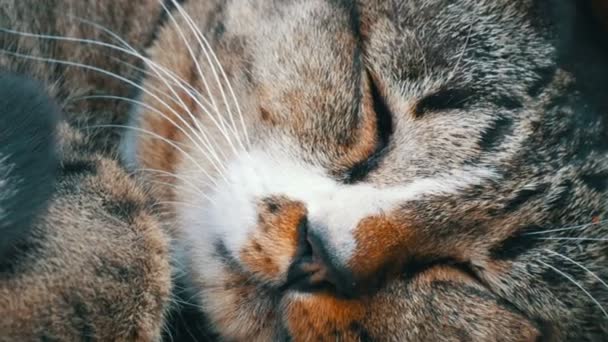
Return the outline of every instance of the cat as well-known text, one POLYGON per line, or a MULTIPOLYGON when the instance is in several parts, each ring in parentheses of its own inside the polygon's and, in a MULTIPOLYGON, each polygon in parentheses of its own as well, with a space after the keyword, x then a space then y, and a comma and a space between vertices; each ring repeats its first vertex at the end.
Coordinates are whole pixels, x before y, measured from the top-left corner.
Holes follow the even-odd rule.
POLYGON ((604 95, 608 69, 605 39, 588 3, 561 0, 253 1, 191 0, 152 6, 151 13, 162 13, 145 54, 124 48, 111 50, 141 59, 141 79, 128 103, 133 104, 120 148, 120 160, 162 205, 162 225, 170 236, 174 274, 184 275, 188 288, 185 296, 204 318, 204 336, 217 335, 218 340, 509 341, 600 341, 608 335, 608 280, 606 231, 608 166, 607 143, 608 101, 604 95))
POLYGON ((588 13, 573 2, 529 1, 233 1, 187 1, 175 11, 148 52, 151 60, 133 125, 155 134, 129 134, 123 146, 123 156, 129 165, 163 172, 147 174, 175 216, 178 245, 196 296, 214 331, 227 340, 503 340, 597 340, 607 336, 606 237, 608 104, 605 97, 608 61, 597 28, 591 27, 588 13))

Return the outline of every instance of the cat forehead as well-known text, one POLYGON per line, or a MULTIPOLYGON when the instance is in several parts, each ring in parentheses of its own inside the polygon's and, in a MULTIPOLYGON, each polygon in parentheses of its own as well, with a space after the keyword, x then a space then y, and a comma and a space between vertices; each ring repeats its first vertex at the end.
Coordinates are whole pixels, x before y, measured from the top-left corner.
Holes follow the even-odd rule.
MULTIPOLYGON (((251 95, 250 111, 264 118, 270 116, 280 124, 282 120, 299 135, 351 136, 364 114, 365 79, 371 75, 384 90, 383 95, 389 97, 388 102, 414 102, 443 88, 468 90, 479 103, 488 95, 498 99, 524 92, 536 78, 537 70, 552 66, 552 48, 546 39, 539 39, 542 31, 534 21, 531 9, 520 1, 341 1, 312 0, 308 1, 233 1, 218 20, 218 41, 222 61, 234 59, 233 55, 238 54, 240 62, 234 67, 235 73, 243 73, 236 83, 246 83, 251 95)), ((395 109, 401 112, 407 105, 395 109)))
POLYGON ((468 91, 479 103, 489 96, 498 101, 511 96, 524 94, 535 80, 538 70, 549 69, 554 64, 553 48, 536 22, 534 11, 525 1, 474 1, 468 0, 446 1, 335 1, 321 0, 299 1, 236 1, 228 5, 218 20, 220 35, 215 39, 220 43, 223 56, 238 54, 241 61, 235 69, 244 74, 237 82, 246 83, 253 96, 252 111, 285 122, 301 136, 306 134, 350 137, 364 114, 365 78, 372 75, 384 89, 384 96, 394 96, 400 102, 416 101, 441 89, 454 89, 468 91))
POLYGON ((236 1, 233 6, 229 6, 222 24, 227 36, 222 39, 233 37, 243 40, 250 51, 251 66, 258 82, 281 82, 286 85, 308 79, 323 80, 332 85, 336 83, 349 84, 360 70, 374 68, 384 76, 411 82, 430 76, 440 78, 453 70, 455 62, 459 61, 459 69, 468 71, 469 79, 460 80, 469 82, 511 75, 546 60, 550 47, 540 42, 540 20, 535 17, 538 11, 522 1, 472 1, 468 0, 448 1, 340 1, 313 0, 302 2, 285 1, 264 3, 236 1))

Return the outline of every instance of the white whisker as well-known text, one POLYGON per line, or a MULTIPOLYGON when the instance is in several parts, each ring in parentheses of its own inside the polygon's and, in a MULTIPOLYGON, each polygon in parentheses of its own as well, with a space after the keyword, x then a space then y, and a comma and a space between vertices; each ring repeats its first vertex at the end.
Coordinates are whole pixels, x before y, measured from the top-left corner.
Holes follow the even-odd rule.
POLYGON ((216 180, 189 154, 184 150, 175 142, 165 138, 155 133, 138 127, 134 127, 123 125, 94 125, 92 126, 87 126, 90 128, 117 128, 130 129, 142 133, 150 135, 155 138, 159 139, 177 150, 183 154, 187 158, 197 166, 200 170, 213 184, 217 186, 216 180))
MULTIPOLYGON (((5 50, 0 50, 0 52, 6 54, 21 58, 38 61, 76 67, 97 72, 115 78, 140 90, 158 101, 170 111, 188 127, 190 127, 186 121, 169 105, 155 94, 131 80, 110 71, 101 68, 86 64, 64 60, 34 56, 5 50)), ((193 130, 191 131, 198 137, 201 142, 206 141, 207 150, 214 155, 218 163, 220 158, 217 158, 209 140, 203 131, 200 132, 205 136, 205 141, 193 130)), ((112 48, 111 44, 83 39, 67 37, 69 41, 76 41, 85 42, 93 44, 100 44, 112 48)), ((28 36, 50 39, 59 40, 67 38, 47 35, 41 35, 26 33, 22 33, 28 36)), ((147 60, 146 58, 133 52, 116 47, 119 50, 147 60)), ((164 118, 177 127, 181 127, 166 115, 159 112, 164 118)), ((180 100, 185 110, 189 111, 186 105, 180 100)), ((7 30, 16 34, 20 32, 7 30)), ((6 29, 0 28, 0 31, 7 31, 6 29)), ((220 174, 224 179, 225 177, 222 172, 220 174)), ((193 118, 195 117, 190 113, 193 118)), ((191 135, 184 133, 188 136, 191 135)))
MULTIPOLYGON (((165 116, 161 111, 154 107, 145 103, 140 101, 119 96, 105 95, 93 95, 89 96, 84 96, 76 98, 72 98, 71 101, 92 99, 100 99, 119 100, 127 102, 132 103, 145 108, 159 115, 167 120, 172 124, 179 130, 186 135, 186 137, 196 145, 197 143, 194 138, 190 136, 186 130, 171 119, 165 116)), ((222 162, 217 157, 217 155, 203 153, 207 159, 213 166, 220 176, 225 179, 223 172, 226 170, 222 162)), ((213 148, 210 147, 206 150, 208 151, 213 148)), ((205 152, 205 151, 199 148, 200 151, 205 152)))
POLYGON ((222 84, 209 57, 209 52, 219 69, 223 79, 227 86, 237 110, 245 139, 248 145, 250 144, 249 136, 247 130, 242 112, 233 88, 222 66, 208 41, 197 26, 195 24, 193 20, 176 0, 171 0, 180 13, 184 17, 195 34, 208 60, 216 79, 229 113, 231 119, 234 125, 232 113, 225 94, 223 90, 222 84))
POLYGON ((551 269, 568 280, 576 286, 588 296, 600 309, 607 318, 608 318, 608 314, 599 301, 588 292, 585 288, 569 275, 553 266, 546 263, 540 260, 537 260, 537 262, 551 269))
POLYGON ((608 284, 595 273, 580 263, 573 259, 569 257, 554 251, 548 249, 544 249, 544 251, 553 255, 557 256, 570 262, 574 264, 582 269, 588 273, 602 284, 607 290, 608 288, 608 284))
MULTIPOLYGON (((202 142, 205 141, 205 144, 210 153, 215 154, 215 150, 211 148, 211 143, 204 131, 188 107, 174 89, 168 82, 159 72, 159 70, 169 77, 196 102, 203 111, 208 112, 205 106, 192 93, 193 87, 186 88, 182 83, 174 77, 172 72, 154 62, 137 51, 126 42, 110 31, 110 33, 128 47, 125 48, 108 43, 89 39, 22 32, 4 28, 0 28, 0 32, 4 32, 34 38, 64 41, 89 44, 103 47, 118 51, 140 59, 148 65, 166 85, 173 94, 174 98, 165 92, 161 92, 161 95, 165 95, 169 97, 174 101, 178 101, 181 106, 189 115, 197 127, 204 140, 192 129, 193 134, 202 142)), ((100 72, 120 80, 139 89, 160 102, 172 112, 186 127, 190 126, 175 110, 157 96, 138 84, 115 73, 90 65, 80 63, 21 54, 3 50, 4 53, 21 57, 27 56, 31 59, 44 59, 44 61, 71 65, 77 67, 84 67, 90 70, 100 72)), ((227 133, 213 117, 210 117, 212 121, 220 131, 236 153, 236 151, 227 133)), ((195 91, 196 94, 203 98, 201 94, 195 91)), ((226 157, 220 149, 223 156, 226 157)), ((164 118, 169 120, 165 115, 164 118)), ((106 28, 103 32, 107 32, 106 28)))
POLYGON ((473 24, 469 25, 469 30, 466 37, 464 45, 454 67, 448 76, 448 80, 452 80, 456 75, 457 72, 460 67, 460 63, 461 63, 467 51, 470 40, 473 30, 473 24))
MULTIPOLYGON (((219 114, 219 109, 211 93, 211 91, 205 78, 199 63, 183 31, 175 19, 173 15, 169 9, 164 5, 163 1, 160 1, 163 7, 169 18, 176 28, 186 47, 190 54, 191 58, 195 64, 200 77, 204 84, 207 89, 208 95, 215 107, 218 119, 221 126, 220 130, 222 134, 224 134, 225 138, 235 154, 238 154, 236 148, 232 142, 228 133, 225 129, 224 121, 223 117, 219 114)), ((234 136, 243 149, 242 144, 239 139, 237 134, 233 131, 234 136)), ((214 120, 212 114, 203 108, 209 116, 210 118, 214 120)), ((202 97, 202 93, 200 96, 202 97)))
MULTIPOLYGON (((138 172, 151 173, 155 173, 160 174, 174 178, 181 181, 186 184, 192 187, 201 194, 204 194, 204 191, 201 189, 194 183, 185 177, 169 172, 161 170, 145 168, 140 168, 135 170, 130 174, 140 173, 138 172)), ((204 186, 211 187, 211 184, 207 182, 204 182, 204 186)))
MULTIPOLYGON (((209 202, 213 203, 210 197, 202 192, 198 191, 195 189, 190 189, 176 186, 176 185, 172 183, 154 180, 149 181, 154 184, 156 184, 168 187, 177 191, 184 191, 189 192, 193 194, 199 195, 203 197, 209 201, 209 202)), ((163 203, 161 202, 156 202, 159 203, 163 203)))
POLYGON ((188 206, 192 208, 197 209, 204 210, 205 208, 199 205, 194 204, 185 202, 175 201, 161 201, 156 203, 160 204, 163 205, 163 204, 176 205, 181 205, 188 206))
POLYGON ((600 225, 608 222, 608 220, 601 220, 601 221, 571 226, 554 229, 536 231, 536 232, 525 233, 524 235, 537 235, 550 233, 567 231, 572 230, 583 230, 590 227, 597 225, 600 225))
POLYGON ((608 241, 608 238, 599 238, 571 237, 541 237, 540 240, 556 240, 575 241, 608 241))

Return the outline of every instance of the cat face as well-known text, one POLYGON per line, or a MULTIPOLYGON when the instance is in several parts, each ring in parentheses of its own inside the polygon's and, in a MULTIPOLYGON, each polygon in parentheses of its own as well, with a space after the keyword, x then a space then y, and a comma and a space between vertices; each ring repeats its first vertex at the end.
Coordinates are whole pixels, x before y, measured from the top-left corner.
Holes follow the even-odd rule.
MULTIPOLYGON (((601 336, 608 327, 603 305, 608 299, 602 276, 606 274, 606 243, 601 241, 606 204, 605 103, 586 89, 607 68, 599 63, 593 76, 581 73, 563 32, 576 32, 578 13, 570 7, 572 26, 556 25, 558 10, 548 1, 285 1, 188 2, 173 11, 152 49, 138 121, 141 128, 156 133, 154 137, 139 136, 128 149, 142 167, 163 171, 152 179, 171 184, 157 189, 174 204, 175 228, 198 297, 213 329, 226 339, 365 340, 403 339, 528 340, 601 336)), ((584 57, 592 61, 596 50, 584 57)))

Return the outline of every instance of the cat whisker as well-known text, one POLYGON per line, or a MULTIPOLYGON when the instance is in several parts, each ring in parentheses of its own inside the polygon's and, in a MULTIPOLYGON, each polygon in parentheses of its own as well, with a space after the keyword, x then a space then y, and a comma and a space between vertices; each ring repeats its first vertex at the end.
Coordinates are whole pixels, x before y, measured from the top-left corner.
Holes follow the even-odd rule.
MULTIPOLYGON (((166 6, 164 1, 159 1, 159 2, 166 14, 173 24, 178 31, 194 63, 198 73, 204 85, 215 113, 220 117, 219 108, 215 99, 212 95, 211 89, 205 75, 202 71, 201 66, 190 45, 183 31, 177 21, 173 15, 171 10, 166 6)), ((222 122, 222 126, 225 128, 223 121, 222 122)))
MULTIPOLYGON (((205 192, 201 189, 195 184, 187 178, 186 177, 169 172, 161 170, 144 168, 140 168, 135 170, 130 174, 135 174, 140 172, 149 173, 155 173, 165 175, 176 179, 181 181, 190 186, 201 193, 205 192)), ((202 184, 210 188, 212 186, 211 183, 205 182, 202 184)))
POLYGON ((604 241, 608 242, 608 238, 595 238, 575 237, 542 237, 536 239, 545 240, 551 240, 578 241, 604 241))
POLYGON ((184 18, 188 21, 189 25, 195 34, 208 60, 216 79, 229 113, 231 120, 234 120, 225 94, 223 90, 222 84, 209 57, 210 54, 215 63, 218 67, 223 79, 227 86, 236 107, 245 139, 248 145, 250 144, 249 136, 247 130, 242 112, 233 88, 220 62, 208 41, 200 30, 195 24, 192 18, 176 0, 171 0, 176 8, 184 18))
POLYGON ((464 45, 461 52, 458 57, 458 58, 454 67, 448 76, 448 81, 451 81, 456 75, 460 67, 460 65, 467 51, 471 36, 472 36, 473 28, 473 24, 471 24, 468 31, 467 36, 466 36, 464 45))
POLYGON ((156 204, 161 205, 173 205, 171 206, 180 205, 187 206, 191 208, 203 210, 205 209, 203 206, 195 204, 179 201, 161 201, 156 203, 156 204))
MULTIPOLYGON (((77 17, 71 17, 96 28, 109 35, 113 38, 117 40, 126 48, 132 51, 136 52, 136 49, 129 44, 117 34, 111 30, 103 26, 85 19, 77 17)), ((193 92, 200 96, 202 100, 206 102, 207 105, 214 105, 208 100, 199 92, 186 81, 181 78, 172 71, 162 67, 156 63, 154 63, 157 67, 161 68, 165 72, 171 75, 180 81, 184 85, 188 86, 193 92)), ((149 72, 146 72, 147 75, 153 75, 149 72)), ((145 71, 138 67, 143 73, 145 71)), ((213 98, 210 99, 213 100, 213 98)))
POLYGON ((601 225, 607 223, 608 223, 608 220, 600 220, 600 221, 583 224, 553 229, 543 230, 527 233, 523 234, 527 236, 532 235, 538 235, 551 233, 567 231, 574 230, 583 230, 593 226, 601 225))
POLYGON ((597 280, 608 290, 608 284, 594 272, 575 260, 565 255, 559 253, 552 250, 546 249, 544 249, 544 251, 558 257, 570 262, 584 270, 584 271, 588 273, 594 278, 597 280))
MULTIPOLYGON (((108 56, 108 58, 129 68, 135 71, 140 75, 144 75, 147 77, 155 79, 160 80, 157 74, 151 72, 146 69, 137 66, 133 64, 116 57, 112 56, 108 56)), ((165 69, 166 72, 170 74, 190 91, 194 94, 197 90, 173 72, 171 70, 165 69)), ((147 88, 159 93, 162 93, 162 90, 158 87, 147 85, 147 88)), ((171 81, 170 84, 177 86, 178 83, 171 81)), ((176 100, 170 99, 173 101, 177 104, 176 100)), ((204 101, 208 102, 207 100, 203 99, 204 101)))
POLYGON ((571 276, 555 267, 546 263, 541 260, 537 260, 537 262, 546 267, 552 270, 566 279, 576 286, 596 304, 600 309, 604 315, 608 318, 608 314, 599 301, 587 290, 578 282, 571 276))
POLYGON ((217 186, 217 181, 189 154, 175 142, 165 138, 155 133, 148 130, 142 129, 137 127, 133 127, 125 125, 94 125, 92 126, 87 126, 90 128, 120 128, 133 130, 137 132, 149 135, 162 141, 166 143, 181 153, 188 159, 196 165, 200 170, 213 184, 217 186))
POLYGON ((190 303, 186 301, 179 299, 177 299, 179 298, 175 296, 171 299, 174 303, 179 304, 185 306, 187 306, 198 309, 201 309, 201 306, 193 303, 190 303))
MULTIPOLYGON (((206 88, 208 96, 211 100, 221 126, 222 126, 222 130, 225 134, 227 140, 236 155, 237 151, 231 140, 229 134, 225 131, 226 127, 224 124, 224 120, 220 114, 219 109, 208 84, 197 58, 192 49, 183 31, 175 18, 169 9, 165 5, 163 1, 160 1, 161 4, 168 17, 174 25, 194 63, 198 73, 206 88)), ((238 136, 234 130, 232 130, 233 135, 242 148, 242 144, 238 136)), ((210 117, 211 113, 207 112, 210 117)))
POLYGON ((136 50, 126 41, 117 34, 110 29, 100 24, 93 21, 88 20, 88 19, 76 16, 69 14, 65 14, 69 18, 75 20, 93 27, 106 34, 117 41, 122 44, 124 48, 131 50, 136 50))
MULTIPOLYGON (((159 70, 169 77, 187 93, 199 106, 203 111, 208 112, 205 106, 199 101, 197 97, 191 94, 191 90, 195 88, 190 86, 190 91, 182 84, 173 77, 171 72, 144 56, 122 40, 120 40, 129 47, 125 48, 108 43, 89 39, 22 32, 4 28, 0 28, 0 32, 4 32, 34 38, 74 42, 79 43, 84 43, 107 48, 127 54, 140 59, 148 65, 158 76, 165 84, 173 94, 173 98, 165 92, 161 92, 161 95, 166 95, 174 101, 177 101, 193 120, 205 140, 207 145, 211 144, 205 132, 200 126, 195 118, 181 98, 169 84, 167 80, 159 73, 159 70)), ((173 108, 155 94, 140 85, 117 74, 91 65, 68 61, 22 54, 4 50, 3 53, 24 58, 29 57, 28 59, 61 64, 79 67, 98 72, 117 79, 137 88, 149 95, 169 109, 173 114, 189 128, 189 125, 173 108)), ((230 145, 234 148, 227 132, 222 129, 223 125, 220 125, 214 117, 210 116, 211 120, 218 128, 230 145)), ((192 132, 202 141, 201 135, 192 132)), ((203 99, 202 94, 198 93, 203 99)))
MULTIPOLYGON (((145 108, 155 113, 164 118, 168 121, 184 134, 201 151, 205 152, 185 129, 163 113, 158 109, 140 101, 119 96, 105 95, 92 95, 90 96, 85 96, 71 99, 71 101, 94 99, 99 99, 118 100, 132 103, 145 108)), ((221 177, 226 178, 223 174, 226 170, 223 161, 218 158, 217 154, 213 154, 214 148, 202 141, 201 142, 209 153, 203 153, 204 155, 221 177)))
MULTIPOLYGON (((71 17, 96 28, 109 35, 113 38, 119 41, 123 46, 132 51, 137 51, 129 44, 118 35, 111 30, 103 26, 85 19, 77 17, 71 17)), ((165 72, 171 75, 175 78, 182 82, 181 84, 188 86, 192 92, 198 95, 208 105, 214 105, 208 100, 199 92, 186 81, 181 78, 173 72, 165 68, 160 67, 156 62, 155 64, 159 67, 165 72)), ((152 75, 152 73, 145 71, 141 68, 137 68, 147 75, 152 75)), ((213 100, 213 98, 210 99, 213 100)))
MULTIPOLYGON (((170 106, 156 95, 133 81, 125 77, 101 68, 86 64, 64 60, 34 56, 5 50, 0 50, 0 53, 2 53, 16 57, 37 61, 57 64, 77 67, 97 72, 117 79, 141 90, 154 98, 166 107, 178 117, 183 123, 187 125, 187 122, 170 106)), ((196 164, 204 173, 208 175, 208 173, 196 161, 196 164)), ((178 127, 180 127, 173 121, 163 114, 164 117, 178 127)), ((56 39, 62 39, 62 37, 54 37, 56 39)), ((52 37, 54 36, 47 36, 41 35, 44 37, 52 37)), ((27 34, 29 35, 38 36, 34 34, 27 34)), ((209 142, 207 146, 211 146, 209 142)), ((195 162, 193 158, 189 158, 195 162)), ((1 31, 6 29, 0 29, 1 31)), ((129 126, 123 126, 124 128, 129 126)), ((196 134, 196 132, 192 131, 196 134)))
POLYGON ((182 192, 189 192, 193 194, 202 196, 210 202, 213 203, 211 198, 207 195, 195 189, 191 189, 179 187, 172 183, 155 180, 151 180, 150 183, 165 186, 176 190, 182 192))

